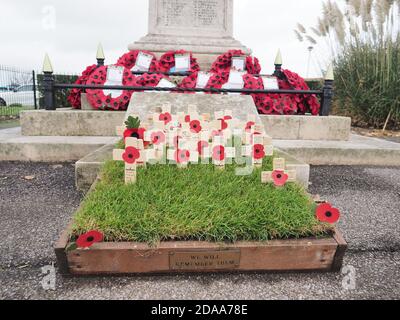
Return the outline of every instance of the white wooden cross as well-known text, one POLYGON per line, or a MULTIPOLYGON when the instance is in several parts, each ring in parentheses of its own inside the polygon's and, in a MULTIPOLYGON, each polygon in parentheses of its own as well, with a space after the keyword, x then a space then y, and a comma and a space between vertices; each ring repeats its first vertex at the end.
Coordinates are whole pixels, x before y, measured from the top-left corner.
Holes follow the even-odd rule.
POLYGON ((213 161, 213 164, 219 169, 224 169, 227 162, 229 163, 228 159, 232 159, 235 157, 236 153, 236 149, 233 147, 227 147, 226 144, 226 140, 224 135, 216 135, 218 136, 214 136, 211 151, 211 157, 213 161))
POLYGON ((211 121, 211 114, 209 113, 203 113, 201 116, 202 120, 207 122, 211 121))
POLYGON ((251 147, 252 145, 251 155, 253 160, 253 164, 256 166, 262 166, 263 161, 264 157, 269 156, 273 156, 273 151, 274 151, 272 143, 272 138, 264 134, 254 133, 253 133, 251 137, 251 147))
POLYGON ((295 182, 296 180, 296 170, 286 170, 286 162, 284 158, 274 158, 273 161, 273 171, 268 171, 262 172, 261 179, 262 183, 274 183, 278 186, 282 186, 288 182, 295 182))
POLYGON ((164 130, 154 129, 150 130, 147 130, 144 135, 144 142, 147 142, 152 145, 152 148, 148 148, 144 150, 145 154, 145 159, 147 163, 155 164, 158 163, 164 164, 165 158, 164 159, 167 142, 167 135, 164 130))
MULTIPOLYGON (((242 146, 242 155, 252 159, 252 164, 256 166, 262 166, 264 156, 273 156, 272 139, 266 135, 263 127, 256 124, 256 119, 254 115, 248 116, 247 123, 234 118, 232 110, 227 110, 215 112, 215 120, 211 120, 211 114, 199 114, 195 105, 189 105, 187 113, 181 112, 174 116, 171 112, 171 104, 164 104, 160 111, 148 115, 147 120, 152 122, 143 127, 147 129, 144 134, 143 140, 129 137, 125 139, 125 149, 116 149, 113 153, 113 160, 125 162, 125 183, 133 183, 137 180, 136 171, 138 165, 146 166, 146 162, 157 163, 163 160, 165 164, 167 159, 176 162, 179 168, 186 168, 189 163, 210 163, 210 158, 216 167, 222 169, 236 157, 237 147, 242 146), (234 141, 233 146, 227 143, 235 138, 243 139, 238 146, 234 141), (159 112, 166 114, 170 120, 166 125, 159 112), (253 124, 246 131, 246 126, 249 121, 253 124), (192 121, 196 121, 196 127, 193 126, 192 121), (143 148, 149 143, 150 148, 143 148)), ((285 166, 280 165, 275 158, 274 170, 280 170, 284 175, 289 174, 289 181, 295 180, 295 172, 285 170, 285 166)), ((263 180, 268 181, 273 181, 273 172, 269 173, 263 172, 263 180)), ((117 134, 122 137, 126 128, 122 126, 117 128, 117 134)))
POLYGON ((125 184, 135 183, 137 179, 137 165, 145 165, 146 162, 144 150, 143 140, 137 140, 139 139, 129 137, 125 139, 125 149, 113 149, 113 160, 118 161, 125 161, 125 184))

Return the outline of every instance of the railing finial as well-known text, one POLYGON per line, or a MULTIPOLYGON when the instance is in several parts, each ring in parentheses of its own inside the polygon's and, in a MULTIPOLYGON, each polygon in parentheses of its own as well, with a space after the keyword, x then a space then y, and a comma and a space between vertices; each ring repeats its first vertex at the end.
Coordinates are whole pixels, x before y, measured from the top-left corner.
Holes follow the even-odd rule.
POLYGON ((333 65, 331 64, 328 68, 325 78, 322 97, 320 113, 321 116, 329 116, 331 109, 331 108, 333 97, 334 76, 333 65))
POLYGON ((45 73, 53 73, 53 69, 52 64, 49 57, 47 53, 46 52, 43 64, 43 69, 41 70, 45 73))
POLYGON ((283 62, 282 61, 282 56, 280 48, 277 53, 277 55, 274 63, 275 65, 275 67, 274 76, 278 78, 282 78, 282 66, 283 62))
POLYGON ((43 73, 44 73, 43 77, 44 99, 44 108, 47 110, 54 110, 56 109, 55 104, 55 93, 54 89, 55 79, 53 72, 53 68, 49 57, 47 53, 45 55, 43 66, 43 73))
POLYGON ((334 73, 333 66, 331 63, 327 70, 325 77, 325 81, 326 80, 334 81, 334 73))
POLYGON ((275 59, 274 65, 275 63, 276 67, 277 65, 282 66, 283 62, 282 61, 282 56, 281 51, 279 48, 275 59))
POLYGON ((98 66, 102 66, 104 65, 105 57, 104 51, 103 47, 101 43, 99 43, 98 46, 96 55, 97 63, 98 66))

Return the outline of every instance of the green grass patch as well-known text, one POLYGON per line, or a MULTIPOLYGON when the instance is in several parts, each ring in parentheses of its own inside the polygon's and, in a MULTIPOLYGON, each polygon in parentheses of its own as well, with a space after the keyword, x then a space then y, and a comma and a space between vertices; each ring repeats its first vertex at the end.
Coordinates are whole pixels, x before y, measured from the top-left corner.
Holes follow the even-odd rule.
POLYGON ((30 110, 34 109, 34 107, 29 107, 23 106, 20 104, 12 104, 8 106, 0 106, 0 116, 19 116, 19 115, 21 111, 30 110))
POLYGON ((250 176, 235 176, 236 165, 228 165, 225 170, 216 169, 213 165, 191 165, 186 169, 179 169, 173 165, 156 165, 138 169, 137 183, 133 185, 124 185, 124 166, 122 162, 109 161, 103 167, 100 181, 93 192, 88 194, 74 220, 72 237, 94 229, 104 233, 106 241, 134 241, 155 244, 160 241, 179 240, 202 240, 219 242, 224 241, 232 242, 240 240, 259 241, 329 235, 332 231, 332 226, 320 223, 315 217, 315 204, 303 188, 297 184, 291 183, 282 188, 275 188, 272 184, 261 184, 261 170, 271 170, 272 158, 266 158, 262 168, 255 169, 250 176))

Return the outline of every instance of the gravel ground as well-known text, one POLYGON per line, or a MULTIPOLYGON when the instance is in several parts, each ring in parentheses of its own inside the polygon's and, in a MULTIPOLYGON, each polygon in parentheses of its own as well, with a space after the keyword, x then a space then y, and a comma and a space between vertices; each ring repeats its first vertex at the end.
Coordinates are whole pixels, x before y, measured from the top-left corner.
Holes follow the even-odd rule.
POLYGON ((90 278, 63 278, 57 275, 56 290, 44 290, 41 284, 43 277, 41 268, 55 262, 52 245, 78 206, 82 196, 74 187, 74 168, 72 164, 39 164, 0 162, 0 269, 0 299, 202 299, 389 299, 400 299, 400 223, 398 219, 400 209, 400 168, 348 167, 313 167, 311 173, 311 192, 320 194, 322 198, 330 201, 341 209, 343 217, 339 225, 350 247, 345 257, 344 265, 355 275, 355 288, 343 286, 347 276, 340 273, 317 274, 294 273, 290 274, 237 274, 166 276, 146 276, 111 278, 94 277, 90 278))

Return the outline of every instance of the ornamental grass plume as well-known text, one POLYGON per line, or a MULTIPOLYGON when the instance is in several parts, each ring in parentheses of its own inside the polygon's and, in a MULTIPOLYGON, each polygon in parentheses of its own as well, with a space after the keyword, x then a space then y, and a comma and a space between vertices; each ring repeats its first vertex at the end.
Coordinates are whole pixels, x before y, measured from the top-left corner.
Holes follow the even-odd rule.
POLYGON ((322 34, 317 28, 313 27, 310 28, 310 29, 316 36, 321 37, 322 35, 322 34))
POLYGON ((333 61, 335 66, 336 79, 335 84, 336 106, 339 112, 352 116, 357 120, 365 124, 386 128, 388 126, 400 128, 400 96, 399 92, 400 82, 400 0, 348 0, 336 1, 326 0, 322 7, 322 15, 318 19, 315 27, 307 28, 303 26, 306 31, 310 30, 310 35, 308 32, 301 34, 302 38, 316 46, 314 51, 319 65, 326 66, 333 61))
POLYGON ((312 44, 316 45, 317 43, 317 42, 314 38, 309 35, 307 35, 305 36, 308 41, 312 44))
POLYGON ((307 32, 305 27, 300 23, 298 23, 297 26, 297 28, 300 33, 304 33, 305 34, 307 32))
POLYGON ((321 35, 321 37, 326 37, 327 35, 327 31, 328 33, 329 26, 326 25, 324 20, 322 18, 318 18, 318 21, 317 28, 321 35))
POLYGON ((304 40, 303 36, 302 36, 298 30, 294 30, 296 37, 298 40, 298 41, 303 42, 304 40))
POLYGON ((362 3, 364 1, 360 0, 349 0, 348 3, 349 7, 356 16, 359 17, 361 13, 362 3))

